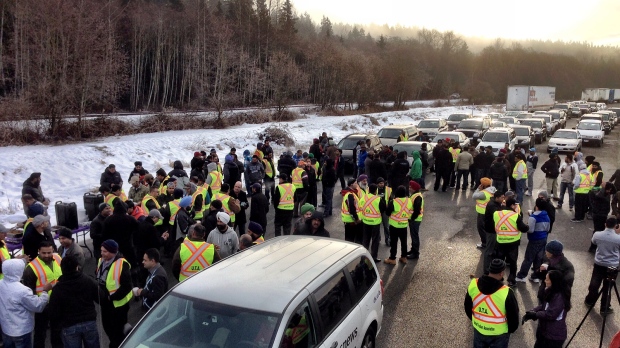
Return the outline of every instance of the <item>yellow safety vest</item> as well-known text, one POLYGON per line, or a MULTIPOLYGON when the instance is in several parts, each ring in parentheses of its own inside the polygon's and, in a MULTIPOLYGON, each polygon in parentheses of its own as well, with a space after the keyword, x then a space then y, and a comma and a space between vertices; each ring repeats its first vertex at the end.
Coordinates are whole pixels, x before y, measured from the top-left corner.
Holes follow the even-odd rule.
MULTIPOLYGON (((10 254, 6 246, 6 244, 5 244, 1 247, 0 248, 0 260, 3 262, 10 259, 10 254)), ((3 275, 4 274, 0 273, 0 280, 3 279, 3 275)))
POLYGON ((262 151, 258 149, 256 149, 253 155, 259 156, 257 157, 262 161, 264 157, 264 155, 263 151, 262 151))
POLYGON ((362 199, 360 199, 360 204, 362 207, 361 211, 362 217, 362 222, 367 225, 371 225, 373 226, 381 224, 382 218, 379 206, 381 201, 381 197, 369 193, 362 199))
POLYGON ((215 248, 213 244, 205 243, 207 242, 192 241, 187 238, 185 238, 180 248, 181 270, 179 276, 179 280, 180 282, 202 270, 209 267, 213 263, 215 248))
POLYGON ((307 321, 305 313, 304 313, 299 322, 295 327, 286 329, 284 335, 293 345, 297 345, 300 342, 310 333, 310 329, 308 325, 307 326, 307 321))
POLYGON ((271 164, 269 160, 265 159, 262 160, 265 168, 265 175, 269 178, 273 178, 274 173, 272 164, 271 164))
POLYGON ((592 186, 592 178, 590 174, 586 174, 580 173, 580 183, 578 187, 579 188, 574 189, 574 193, 577 194, 586 194, 591 190, 592 186))
POLYGON ((528 178, 528 174, 527 167, 524 161, 522 160, 520 160, 514 167, 512 175, 513 179, 516 179, 517 177, 517 170, 521 165, 523 168, 523 175, 521 179, 526 179, 528 178))
MULTIPOLYGON (((37 277, 37 280, 35 290, 35 292, 39 297, 43 291, 44 286, 49 283, 56 284, 59 278, 62 274, 61 267, 60 268, 61 257, 57 254, 53 254, 53 267, 52 269, 44 262, 38 257, 31 261, 28 265, 34 272, 37 277)), ((47 292, 51 296, 51 290, 47 292)))
POLYGON ((481 293, 477 285, 479 279, 472 279, 468 288, 468 293, 471 298, 473 303, 472 308, 472 323, 474 328, 480 333, 486 336, 496 336, 508 333, 508 325, 506 315, 506 308, 505 303, 510 289, 505 285, 492 294, 488 295, 481 293))
MULTIPOLYGON (((107 275, 105 284, 108 291, 110 295, 114 294, 120 287, 120 280, 122 269, 125 263, 131 269, 131 265, 124 258, 120 258, 115 261, 111 265, 107 275)), ((112 301, 115 308, 121 307, 126 304, 132 299, 133 295, 131 290, 126 296, 119 300, 112 301)), ((100 258, 98 263, 97 274, 102 263, 102 259, 100 258)))
POLYGON ((485 214, 486 208, 487 205, 493 195, 493 194, 488 191, 485 189, 481 191, 485 196, 484 198, 480 200, 476 200, 476 204, 475 209, 478 214, 485 214))
POLYGON ((212 193, 214 196, 218 193, 220 192, 221 188, 223 175, 219 172, 215 171, 214 172, 210 172, 209 175, 210 175, 212 180, 211 183, 211 187, 212 193))
POLYGON ((277 186, 280 194, 280 199, 277 207, 278 209, 287 210, 294 210, 294 195, 296 188, 292 184, 288 183, 284 183, 277 186))
MULTIPOLYGON (((161 207, 159 203, 154 197, 149 194, 145 196, 141 202, 142 207, 147 217, 150 211, 147 207, 148 200, 152 200, 155 204, 157 208, 158 209, 162 208, 161 207)), ((163 223, 162 219, 159 219, 157 223, 153 224, 156 226, 159 226, 163 224, 163 223)))
POLYGON ((413 212, 413 206, 412 201, 408 196, 403 198, 393 198, 394 209, 389 218, 389 224, 394 227, 399 228, 405 228, 408 226, 408 222, 413 212))
POLYGON ((304 169, 297 167, 292 172, 292 185, 297 189, 303 188, 303 183, 302 178, 304 170, 304 169))
POLYGON ((159 189, 159 194, 162 195, 166 194, 167 187, 168 186, 163 183, 171 177, 167 176, 162 181, 160 184, 159 189))
POLYGON ((26 231, 29 225, 34 219, 35 218, 28 218, 25 223, 23 229, 24 233, 26 231))
MULTIPOLYGON (((600 170, 598 171, 597 171, 591 175, 591 187, 595 187, 596 185, 596 183, 599 173, 602 175, 604 173, 600 170)), ((601 181, 602 183, 602 180, 601 181)))
POLYGON ((105 203, 109 205, 110 206, 113 211, 114 209, 114 200, 118 198, 120 198, 119 197, 111 193, 109 193, 105 198, 105 203))
POLYGON ((385 190, 384 197, 386 204, 386 206, 391 197, 392 189, 391 187, 387 186, 385 186, 385 190))
POLYGON ((501 244, 512 243, 520 240, 521 234, 517 227, 517 221, 519 216, 517 212, 506 210, 498 210, 493 215, 495 225, 495 229, 497 236, 496 238, 497 242, 501 244))
POLYGON ((204 205, 205 195, 203 191, 206 191, 203 187, 197 186, 196 192, 192 195, 192 207, 194 207, 197 196, 202 195, 203 197, 203 203, 201 208, 202 209, 198 211, 194 210, 195 214, 194 218, 195 220, 202 219, 204 211, 206 210, 205 203, 204 205))
POLYGON ((588 165, 587 167, 588 173, 589 171, 592 175, 592 165, 588 165))
POLYGON ((318 160, 314 165, 315 171, 318 176, 317 178, 320 182, 322 178, 322 172, 319 176, 318 172, 319 173, 320 166, 318 162, 318 160))
POLYGON ((355 194, 351 192, 347 192, 344 196, 342 201, 341 210, 341 218, 344 223, 348 223, 355 222, 355 220, 352 215, 349 211, 348 200, 348 196, 352 194, 354 198, 354 208, 358 214, 360 213, 359 200, 358 196, 355 194))
POLYGON ((461 153, 461 149, 459 148, 453 148, 451 147, 450 146, 449 151, 451 154, 453 159, 453 163, 455 163, 459 154, 461 153))
POLYGON ((229 195, 217 192, 219 193, 215 194, 214 195, 214 200, 220 200, 222 203, 222 208, 230 217, 230 222, 233 223, 235 222, 235 213, 230 209, 229 205, 229 201, 231 198, 229 195))
POLYGON ((180 200, 176 199, 178 200, 174 200, 168 203, 170 214, 169 224, 172 225, 174 225, 176 217, 177 214, 180 208, 180 200))
POLYGON ((413 204, 416 198, 416 197, 420 197, 422 199, 421 206, 420 214, 418 216, 414 221, 421 222, 423 218, 424 212, 424 198, 422 194, 418 192, 411 196, 412 208, 412 215, 413 213, 413 204))
POLYGON ((263 243, 265 241, 263 236, 260 236, 260 237, 256 239, 253 243, 253 245, 257 245, 263 243))
POLYGON ((399 141, 408 141, 408 136, 406 135, 400 134, 399 137, 399 141))

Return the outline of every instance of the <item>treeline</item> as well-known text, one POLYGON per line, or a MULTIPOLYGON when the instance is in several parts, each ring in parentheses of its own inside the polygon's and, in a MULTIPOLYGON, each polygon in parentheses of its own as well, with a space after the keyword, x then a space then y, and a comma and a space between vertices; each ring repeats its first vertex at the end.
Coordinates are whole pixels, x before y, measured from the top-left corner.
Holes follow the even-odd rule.
MULTIPOLYGON (((315 103, 326 109, 341 103, 363 109, 385 101, 393 101, 395 108, 401 108, 407 100, 445 97, 456 92, 476 103, 505 101, 506 86, 516 84, 548 85, 557 86, 557 99, 577 99, 584 87, 619 87, 620 63, 617 48, 615 55, 563 54, 542 52, 515 44, 507 47, 499 41, 474 55, 463 38, 453 33, 421 29, 413 39, 385 36, 374 37, 360 28, 353 27, 345 34, 335 35, 333 25, 327 17, 315 24, 307 14, 297 15, 290 0, 2 0, 0 10, 0 116, 10 120, 40 114, 50 120, 50 134, 57 134, 61 116, 100 112, 177 109, 181 110, 212 109, 220 114, 231 107, 272 106, 280 110, 292 103, 315 103)), ((600 48, 583 46, 593 51, 600 48)))

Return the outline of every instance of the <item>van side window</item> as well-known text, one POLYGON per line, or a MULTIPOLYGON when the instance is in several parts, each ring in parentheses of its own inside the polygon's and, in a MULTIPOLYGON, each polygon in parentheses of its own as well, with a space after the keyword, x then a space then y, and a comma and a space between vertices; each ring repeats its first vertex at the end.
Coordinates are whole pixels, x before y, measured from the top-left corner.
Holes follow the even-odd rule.
POLYGON ((336 327, 342 319, 344 319, 352 307, 350 290, 348 280, 342 271, 338 273, 316 291, 314 295, 318 305, 322 322, 324 326, 324 335, 325 337, 336 327))
POLYGON ((286 328, 279 348, 308 348, 315 347, 317 343, 316 336, 316 332, 313 319, 312 320, 311 310, 307 301, 300 305, 292 315, 286 328))
POLYGON ((347 270, 351 276, 355 290, 354 299, 354 303, 360 301, 375 283, 377 280, 377 273, 373 264, 367 257, 364 256, 352 262, 347 265, 347 270))

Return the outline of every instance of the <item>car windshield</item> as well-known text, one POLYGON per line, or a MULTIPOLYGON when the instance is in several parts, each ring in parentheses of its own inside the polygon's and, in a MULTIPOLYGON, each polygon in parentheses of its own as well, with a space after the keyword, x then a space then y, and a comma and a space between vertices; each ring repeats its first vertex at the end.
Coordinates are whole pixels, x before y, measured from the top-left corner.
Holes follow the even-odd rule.
POLYGON ((572 139, 577 139, 577 134, 576 132, 566 131, 557 131, 553 136, 553 138, 572 139))
POLYGON ((508 116, 513 117, 518 116, 520 112, 518 111, 507 111, 505 114, 505 116, 508 116))
POLYGON ((511 117, 506 117, 502 118, 499 118, 498 120, 507 124, 513 124, 515 123, 513 118, 511 117))
POLYGON ((502 132, 488 132, 483 136, 482 141, 485 142, 500 142, 505 143, 510 141, 508 133, 502 132))
POLYGON ((354 138, 346 138, 344 139, 343 139, 339 142, 338 147, 340 149, 346 149, 350 150, 355 148, 356 147, 359 140, 361 140, 362 139, 354 138))
POLYGON ((403 151, 408 155, 412 153, 412 151, 419 151, 421 147, 421 143, 419 144, 407 144, 397 143, 397 144, 393 146, 393 149, 398 151, 399 152, 403 151))
POLYGON ((558 113, 549 113, 550 116, 552 116, 553 120, 559 120, 560 118, 560 114, 558 113))
POLYGON ((447 138, 451 139, 451 141, 459 141, 459 137, 457 135, 449 134, 438 134, 432 141, 433 143, 437 143, 440 140, 444 140, 447 138))
POLYGON ((447 120, 450 121, 461 121, 467 118, 469 118, 469 115, 467 114, 453 114, 449 116, 447 120))
POLYGON ((543 119, 548 123, 552 122, 551 121, 551 116, 543 115, 534 115, 534 118, 538 118, 543 119))
POLYGON ((600 130, 600 124, 598 123, 584 122, 580 122, 578 125, 577 129, 584 130, 600 130))
POLYGON ((480 121, 476 121, 464 120, 463 122, 462 120, 458 126, 458 128, 474 129, 482 129, 482 122, 480 121))
POLYGON ((541 121, 529 120, 523 120, 519 122, 521 123, 520 124, 529 126, 533 128, 542 128, 542 123, 541 121))
POLYGON ((568 109, 568 105, 566 104, 556 104, 554 107, 554 109, 568 109))
POLYGON ((439 128, 439 121, 433 120, 435 121, 428 120, 424 120, 420 122, 419 121, 418 128, 439 128))
POLYGON ((580 108, 578 107, 575 107, 571 108, 571 111, 580 111, 580 108))
POLYGON ((402 132, 402 130, 400 129, 390 129, 382 128, 377 135, 381 138, 390 138, 395 139, 399 137, 402 132))
POLYGON ((514 128, 515 132, 517 136, 529 136, 529 130, 526 128, 514 128))
POLYGON ((123 344, 123 347, 164 347, 168 348, 179 347, 233 347, 248 346, 248 342, 253 342, 252 346, 261 347, 271 347, 280 318, 278 314, 259 311, 191 298, 186 298, 174 293, 171 293, 160 301, 155 308, 148 313, 123 344))
POLYGON ((491 125, 491 126, 496 128, 501 127, 505 127, 506 125, 505 123, 500 121, 501 122, 493 122, 491 125))

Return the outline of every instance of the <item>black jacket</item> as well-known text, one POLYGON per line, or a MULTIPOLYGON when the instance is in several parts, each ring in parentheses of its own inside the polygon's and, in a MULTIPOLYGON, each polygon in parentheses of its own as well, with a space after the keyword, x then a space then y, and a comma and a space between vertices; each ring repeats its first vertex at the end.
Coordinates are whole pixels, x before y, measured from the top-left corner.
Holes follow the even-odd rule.
POLYGON ((500 162, 494 161, 489 170, 489 177, 494 180, 501 181, 506 181, 508 176, 508 170, 504 164, 503 162, 500 162))
POLYGON ((451 153, 446 149, 445 148, 439 150, 436 157, 435 158, 435 165, 436 171, 452 171, 453 169, 453 161, 451 153))
POLYGON ((549 159, 541 166, 541 170, 545 173, 547 179, 548 178, 556 178, 560 175, 559 166, 555 159, 549 159))
POLYGON ((117 170, 113 173, 110 172, 108 168, 106 168, 104 172, 101 174, 100 181, 100 185, 102 186, 106 185, 110 188, 112 184, 122 185, 122 179, 120 174, 117 170))
POLYGON ((103 240, 103 224, 106 218, 104 217, 99 213, 93 220, 90 225, 90 236, 92 240, 102 242, 103 240))
POLYGON ((146 218, 144 221, 140 222, 137 230, 133 238, 136 251, 136 255, 138 259, 142 258, 146 250, 152 248, 159 249, 164 241, 161 237, 159 232, 155 226, 153 220, 150 218, 146 218))
POLYGON ((263 227, 263 230, 265 230, 267 223, 267 214, 269 211, 269 204, 268 200, 263 192, 258 192, 253 194, 251 198, 250 215, 249 220, 257 223, 263 227))
POLYGON ((173 176, 177 177, 178 178, 184 177, 188 177, 187 172, 183 169, 183 165, 181 161, 178 160, 174 162, 173 166, 173 170, 168 173, 168 176, 172 177, 173 176))
POLYGON ((381 177, 382 178, 387 178, 387 170, 385 164, 378 158, 374 158, 370 163, 367 169, 369 173, 369 183, 375 183, 377 178, 381 177))
MULTIPOLYGON (((520 320, 518 303, 512 289, 509 289, 505 302, 507 324, 509 333, 512 333, 516 331, 519 325, 519 318, 520 320)), ((478 288, 482 294, 489 295, 494 293, 504 285, 502 281, 496 279, 489 276, 483 276, 478 279, 478 288)), ((469 293, 466 293, 464 303, 464 309, 467 316, 471 321, 473 306, 473 302, 469 293)))
POLYGON ((611 195, 605 193, 605 189, 600 189, 596 190, 590 190, 588 194, 589 196, 590 203, 592 207, 592 215, 608 215, 610 211, 610 201, 611 195))
POLYGON ((96 320, 97 314, 94 303, 99 303, 99 297, 107 297, 107 293, 100 293, 99 288, 94 280, 84 274, 80 271, 62 275, 54 287, 47 307, 50 318, 53 322, 59 322, 62 328, 66 328, 81 323, 96 320))
POLYGON ((161 299, 168 289, 168 281, 166 271, 160 264, 151 275, 150 271, 145 286, 141 291, 140 296, 143 300, 142 307, 147 310, 151 308, 159 299, 161 299))
POLYGON ((247 218, 246 209, 250 206, 247 198, 247 194, 243 191, 241 191, 237 194, 235 194, 234 190, 231 190, 229 196, 234 199, 239 199, 240 211, 237 213, 235 213, 235 224, 239 225, 240 224, 244 224, 247 222, 247 218))
POLYGON ((278 163, 277 169, 279 173, 283 174, 287 174, 290 178, 292 172, 297 166, 295 160, 293 160, 291 156, 287 155, 283 156, 282 156, 278 163))
POLYGON ((484 225, 485 227, 485 232, 494 234, 496 233, 495 229, 495 225, 493 217, 494 212, 501 209, 501 208, 500 204, 495 202, 494 198, 492 197, 490 201, 487 204, 484 217, 485 221, 484 225))
POLYGON ((329 232, 325 229, 325 225, 322 212, 315 211, 312 215, 311 218, 306 220, 302 227, 293 234, 298 235, 306 235, 322 237, 330 237, 329 232), (312 224, 312 220, 319 219, 321 223, 317 231, 313 233, 312 224))
POLYGON ((139 226, 136 219, 126 214, 126 210, 123 204, 116 204, 112 215, 105 219, 103 226, 103 240, 112 239, 117 242, 119 246, 119 250, 125 257, 132 267, 137 265, 137 259, 134 248, 133 240, 133 236, 137 231, 139 226))
POLYGON ((128 182, 130 182, 131 178, 135 175, 139 176, 144 176, 149 173, 148 171, 144 169, 136 170, 135 171, 135 167, 130 173, 128 178, 128 182))
POLYGON ((216 216, 218 212, 223 212, 223 208, 218 211, 209 209, 205 215, 203 217, 203 225, 205 228, 206 232, 205 237, 205 241, 210 231, 211 231, 216 228, 217 222, 217 218, 216 216))
POLYGON ((42 190, 39 184, 35 186, 31 181, 27 179, 23 184, 22 189, 22 196, 26 194, 30 194, 35 200, 39 202, 43 202, 45 199, 44 194, 43 196, 42 190))
POLYGON ((325 165, 322 169, 323 172, 322 177, 322 183, 323 187, 334 187, 337 181, 337 176, 336 171, 333 166, 333 161, 329 160, 328 160, 325 165))
POLYGON ((409 167, 410 167, 409 163, 406 159, 398 158, 393 162, 391 171, 388 179, 390 186, 395 189, 402 185, 408 188, 408 182, 407 175, 409 171, 409 167))
POLYGON ((44 230, 43 235, 39 234, 35 228, 33 223, 30 223, 24 233, 22 240, 23 250, 25 254, 29 256, 30 260, 32 260, 38 256, 38 251, 40 244, 44 241, 50 241, 53 245, 54 252, 56 252, 57 248, 52 235, 48 229, 44 230))
POLYGON ((234 187, 235 183, 240 180, 240 174, 239 169, 236 163, 232 162, 226 162, 224 165, 223 172, 226 173, 226 177, 224 178, 224 182, 229 184, 230 188, 234 187))
POLYGON ((190 167, 191 171, 197 170, 202 171, 205 161, 205 160, 201 158, 193 157, 190 162, 190 167))

